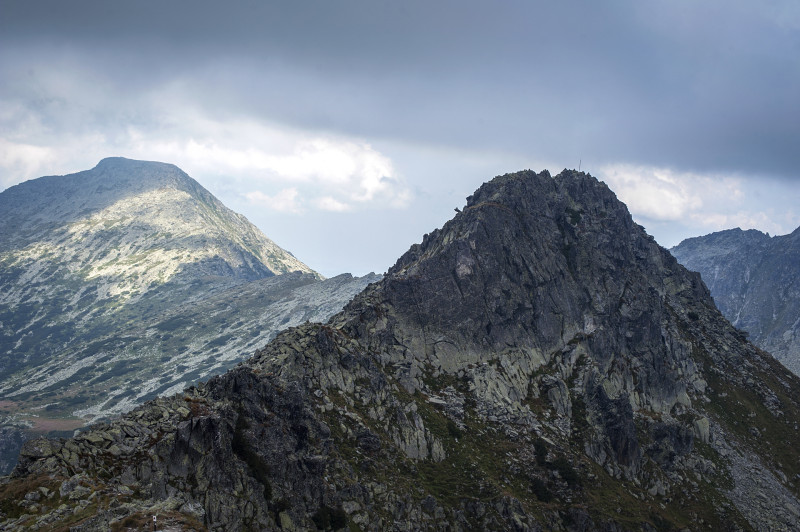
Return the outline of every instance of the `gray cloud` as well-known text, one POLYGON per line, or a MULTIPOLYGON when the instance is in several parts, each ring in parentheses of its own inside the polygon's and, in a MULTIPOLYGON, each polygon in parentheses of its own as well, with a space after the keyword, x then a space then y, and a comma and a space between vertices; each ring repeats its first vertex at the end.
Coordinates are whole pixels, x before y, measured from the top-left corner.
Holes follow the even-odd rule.
POLYGON ((30 49, 35 63, 53 50, 68 50, 112 80, 121 94, 178 79, 192 80, 194 97, 208 105, 235 112, 259 114, 303 126, 345 130, 354 134, 523 152, 532 150, 569 161, 581 155, 598 162, 625 160, 694 169, 762 171, 793 178, 800 159, 800 98, 800 51, 799 10, 792 1, 762 7, 751 2, 452 2, 242 2, 231 5, 214 2, 54 2, 5 2, 2 32, 5 43, 23 54, 30 49))
MULTIPOLYGON (((554 170, 583 161, 584 170, 620 165, 667 168, 682 175, 734 176, 747 182, 800 183, 800 12, 795 0, 766 2, 734 1, 485 2, 465 1, 210 2, 0 1, 0 99, 7 110, 0 113, 0 121, 9 141, 32 146, 55 146, 67 135, 97 139, 96 144, 124 149, 131 144, 131 130, 156 138, 173 139, 192 135, 173 108, 199 108, 206 120, 228 123, 246 119, 318 134, 350 137, 378 145, 412 187, 424 195, 454 190, 491 175, 465 175, 464 157, 475 155, 475 172, 515 170, 518 163, 547 164, 554 170), (445 170, 434 177, 423 170, 425 163, 445 170), (446 177, 447 159, 462 174, 446 177)), ((86 159, 96 155, 86 146, 86 159)))

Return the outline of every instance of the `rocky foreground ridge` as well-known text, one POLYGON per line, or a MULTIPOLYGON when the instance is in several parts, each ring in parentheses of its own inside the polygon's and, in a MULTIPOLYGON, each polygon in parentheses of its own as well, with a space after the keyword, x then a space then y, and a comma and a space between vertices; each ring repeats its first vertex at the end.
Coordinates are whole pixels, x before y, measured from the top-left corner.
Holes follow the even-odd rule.
POLYGON ((176 530, 463 530, 791 530, 798 524, 800 379, 753 345, 719 313, 698 274, 687 271, 637 225, 611 191, 589 175, 567 170, 557 176, 529 171, 498 177, 481 187, 452 220, 411 248, 379 282, 371 285, 326 324, 305 324, 285 331, 248 361, 206 383, 141 406, 114 423, 97 426, 71 440, 27 442, 16 470, 0 484, 0 501, 6 530, 132 530, 146 526, 156 514, 161 525, 176 530))
POLYGON ((720 310, 735 326, 749 333, 752 342, 773 355, 796 374, 800 373, 800 228, 787 235, 773 237, 756 230, 743 231, 737 228, 685 240, 670 251, 687 268, 700 273, 720 310))

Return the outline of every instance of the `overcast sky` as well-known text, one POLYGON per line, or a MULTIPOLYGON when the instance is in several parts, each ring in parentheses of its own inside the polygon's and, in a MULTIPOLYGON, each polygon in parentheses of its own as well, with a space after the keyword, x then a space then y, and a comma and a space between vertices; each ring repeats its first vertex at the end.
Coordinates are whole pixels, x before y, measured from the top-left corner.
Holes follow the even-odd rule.
POLYGON ((526 168, 552 171, 579 167, 605 181, 660 244, 671 247, 684 238, 738 226, 784 235, 800 224, 800 2, 760 0, 570 1, 276 1, 0 1, 0 190, 41 175, 64 174, 91 168, 104 156, 119 156, 176 163, 233 209, 244 214, 271 238, 322 274, 383 272, 413 243, 446 221, 479 184, 496 175, 526 168))

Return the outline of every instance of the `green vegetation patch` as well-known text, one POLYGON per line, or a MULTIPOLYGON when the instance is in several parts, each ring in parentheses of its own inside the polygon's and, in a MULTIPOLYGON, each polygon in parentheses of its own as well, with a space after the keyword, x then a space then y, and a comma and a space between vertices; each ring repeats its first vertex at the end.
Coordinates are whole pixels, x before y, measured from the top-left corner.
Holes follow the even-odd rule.
MULTIPOLYGON (((760 449, 763 457, 775 468, 780 470, 789 478, 796 478, 800 471, 800 447, 797 443, 800 432, 795 428, 800 421, 800 390, 785 388, 774 375, 767 372, 760 372, 760 376, 778 398, 782 415, 774 415, 764 404, 764 400, 751 388, 732 384, 723 376, 716 372, 706 370, 705 376, 710 388, 707 392, 711 400, 707 407, 713 416, 735 434, 741 442, 746 442, 754 449, 760 449), (750 429, 757 429, 758 433, 754 434, 750 429)), ((795 496, 800 496, 800 490, 796 484, 789 483, 785 486, 792 491, 795 496)), ((778 361, 768 359, 774 371, 788 371, 781 367, 778 361)), ((706 364, 712 364, 706 357, 706 364)))
POLYGON ((416 463, 419 473, 419 479, 424 488, 443 504, 457 508, 463 499, 472 498, 489 501, 503 494, 509 494, 524 502, 532 502, 530 487, 523 476, 510 471, 507 459, 509 454, 516 455, 523 443, 510 441, 505 436, 492 430, 473 415, 465 418, 465 430, 461 430, 437 408, 422 400, 417 402, 418 411, 429 431, 445 447, 446 457, 443 461, 421 460, 416 463))
MULTIPOLYGON (((52 478, 46 475, 24 477, 16 479, 11 479, 7 482, 0 485, 0 510, 6 517, 17 518, 27 512, 26 508, 19 504, 24 500, 25 495, 38 489, 43 487, 57 494, 61 480, 52 478)), ((43 497, 44 502, 49 500, 43 497)))
POLYGON ((587 508, 596 523, 612 520, 620 524, 624 529, 639 530, 645 522, 658 531, 669 531, 687 529, 696 530, 700 519, 704 521, 704 528, 711 530, 750 530, 748 523, 737 513, 723 517, 714 512, 721 507, 725 499, 719 492, 717 485, 702 481, 698 489, 688 485, 673 485, 669 497, 652 500, 642 500, 634 496, 634 492, 641 492, 641 488, 628 481, 613 478, 599 465, 591 463, 593 479, 585 484, 587 508))
POLYGON ((338 530, 347 526, 347 516, 343 509, 340 507, 333 509, 323 504, 312 516, 312 520, 319 530, 338 530))

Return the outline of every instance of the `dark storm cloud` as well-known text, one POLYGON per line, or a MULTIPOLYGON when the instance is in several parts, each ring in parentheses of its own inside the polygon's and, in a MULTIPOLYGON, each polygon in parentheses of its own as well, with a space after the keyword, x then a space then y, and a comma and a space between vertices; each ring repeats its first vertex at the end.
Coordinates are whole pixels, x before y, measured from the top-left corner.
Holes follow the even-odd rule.
POLYGON ((2 2, 0 38, 20 62, 29 61, 34 69, 50 55, 62 55, 109 80, 110 89, 133 94, 179 79, 191 89, 188 96, 214 112, 255 115, 299 126, 335 130, 360 136, 527 154, 572 165, 580 158, 598 164, 619 162, 665 166, 694 171, 760 173, 793 178, 800 161, 800 15, 795 2, 513 2, 417 1, 259 2, 24 2, 2 2))

